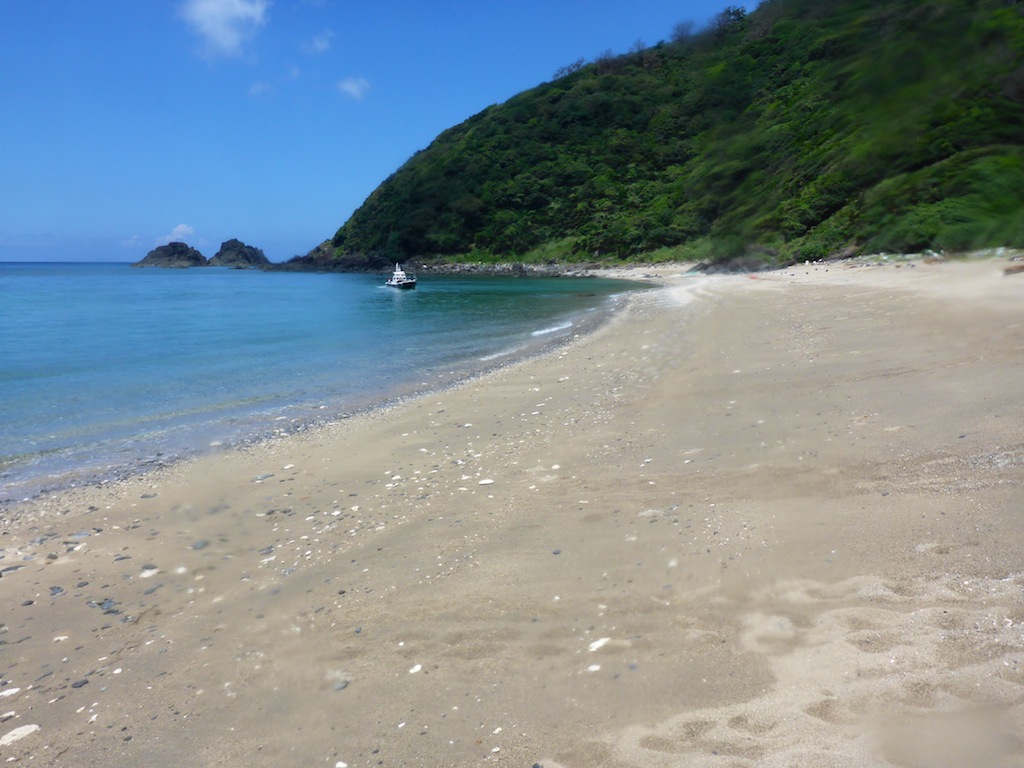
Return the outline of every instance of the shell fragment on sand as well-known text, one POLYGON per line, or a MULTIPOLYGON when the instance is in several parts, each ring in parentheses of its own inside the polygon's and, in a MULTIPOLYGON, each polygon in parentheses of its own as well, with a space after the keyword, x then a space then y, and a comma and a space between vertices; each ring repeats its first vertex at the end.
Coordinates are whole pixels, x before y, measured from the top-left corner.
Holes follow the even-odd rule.
POLYGON ((40 726, 36 724, 32 724, 17 727, 0 738, 0 747, 12 744, 40 729, 40 726))

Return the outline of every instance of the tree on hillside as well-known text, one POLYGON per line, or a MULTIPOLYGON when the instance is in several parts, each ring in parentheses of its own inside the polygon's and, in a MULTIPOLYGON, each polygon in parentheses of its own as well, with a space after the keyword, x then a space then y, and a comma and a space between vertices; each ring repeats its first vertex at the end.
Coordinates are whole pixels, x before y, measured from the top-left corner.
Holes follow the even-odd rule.
POLYGON ((714 32, 716 37, 720 37, 729 31, 732 27, 741 22, 746 16, 746 10, 739 6, 728 6, 716 15, 713 19, 711 24, 711 28, 714 32))
POLYGON ((586 63, 584 58, 581 57, 573 62, 562 67, 561 67, 554 72, 553 79, 559 79, 582 70, 586 63))
POLYGON ((606 49, 595 58, 595 63, 599 74, 616 74, 621 68, 621 57, 619 57, 610 49, 606 49))
POLYGON ((683 21, 677 23, 673 28, 671 36, 672 42, 681 43, 688 41, 693 36, 694 24, 692 21, 683 21))

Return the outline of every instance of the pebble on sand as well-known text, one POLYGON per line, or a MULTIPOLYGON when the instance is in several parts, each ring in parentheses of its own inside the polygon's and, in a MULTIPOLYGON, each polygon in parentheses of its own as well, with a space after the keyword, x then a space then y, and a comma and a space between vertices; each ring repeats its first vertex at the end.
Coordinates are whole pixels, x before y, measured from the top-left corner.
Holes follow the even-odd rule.
POLYGON ((36 724, 31 724, 18 727, 10 731, 2 737, 0 737, 0 747, 9 745, 31 734, 40 729, 40 726, 36 724))

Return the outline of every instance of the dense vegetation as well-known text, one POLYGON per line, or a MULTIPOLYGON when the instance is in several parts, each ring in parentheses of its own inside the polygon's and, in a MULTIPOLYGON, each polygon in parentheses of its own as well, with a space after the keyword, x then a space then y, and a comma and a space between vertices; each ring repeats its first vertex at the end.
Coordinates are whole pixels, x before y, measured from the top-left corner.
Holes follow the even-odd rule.
POLYGON ((988 245, 1024 245, 1024 4, 1018 0, 890 0, 768 0, 751 13, 727 7, 709 28, 693 35, 681 24, 671 41, 566 67, 558 78, 490 108, 441 134, 382 184, 319 251, 320 257, 365 267, 416 257, 543 260, 622 259, 653 252, 681 257, 727 259, 743 256, 778 262, 862 251, 965 250, 988 245))

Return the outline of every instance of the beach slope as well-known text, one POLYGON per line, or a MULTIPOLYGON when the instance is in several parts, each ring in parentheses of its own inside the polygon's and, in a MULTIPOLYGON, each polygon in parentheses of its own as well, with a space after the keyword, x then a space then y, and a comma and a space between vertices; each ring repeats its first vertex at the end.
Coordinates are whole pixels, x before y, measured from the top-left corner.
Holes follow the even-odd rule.
POLYGON ((632 295, 604 328, 554 351, 434 395, 318 429, 168 468, 116 485, 65 491, 3 509, 0 525, 0 760, 18 765, 444 766, 1012 766, 1024 760, 1024 429, 1020 384, 1024 379, 1024 276, 1004 275, 1002 261, 871 266, 810 265, 760 275, 695 277, 667 267, 655 271, 656 290, 632 295))

